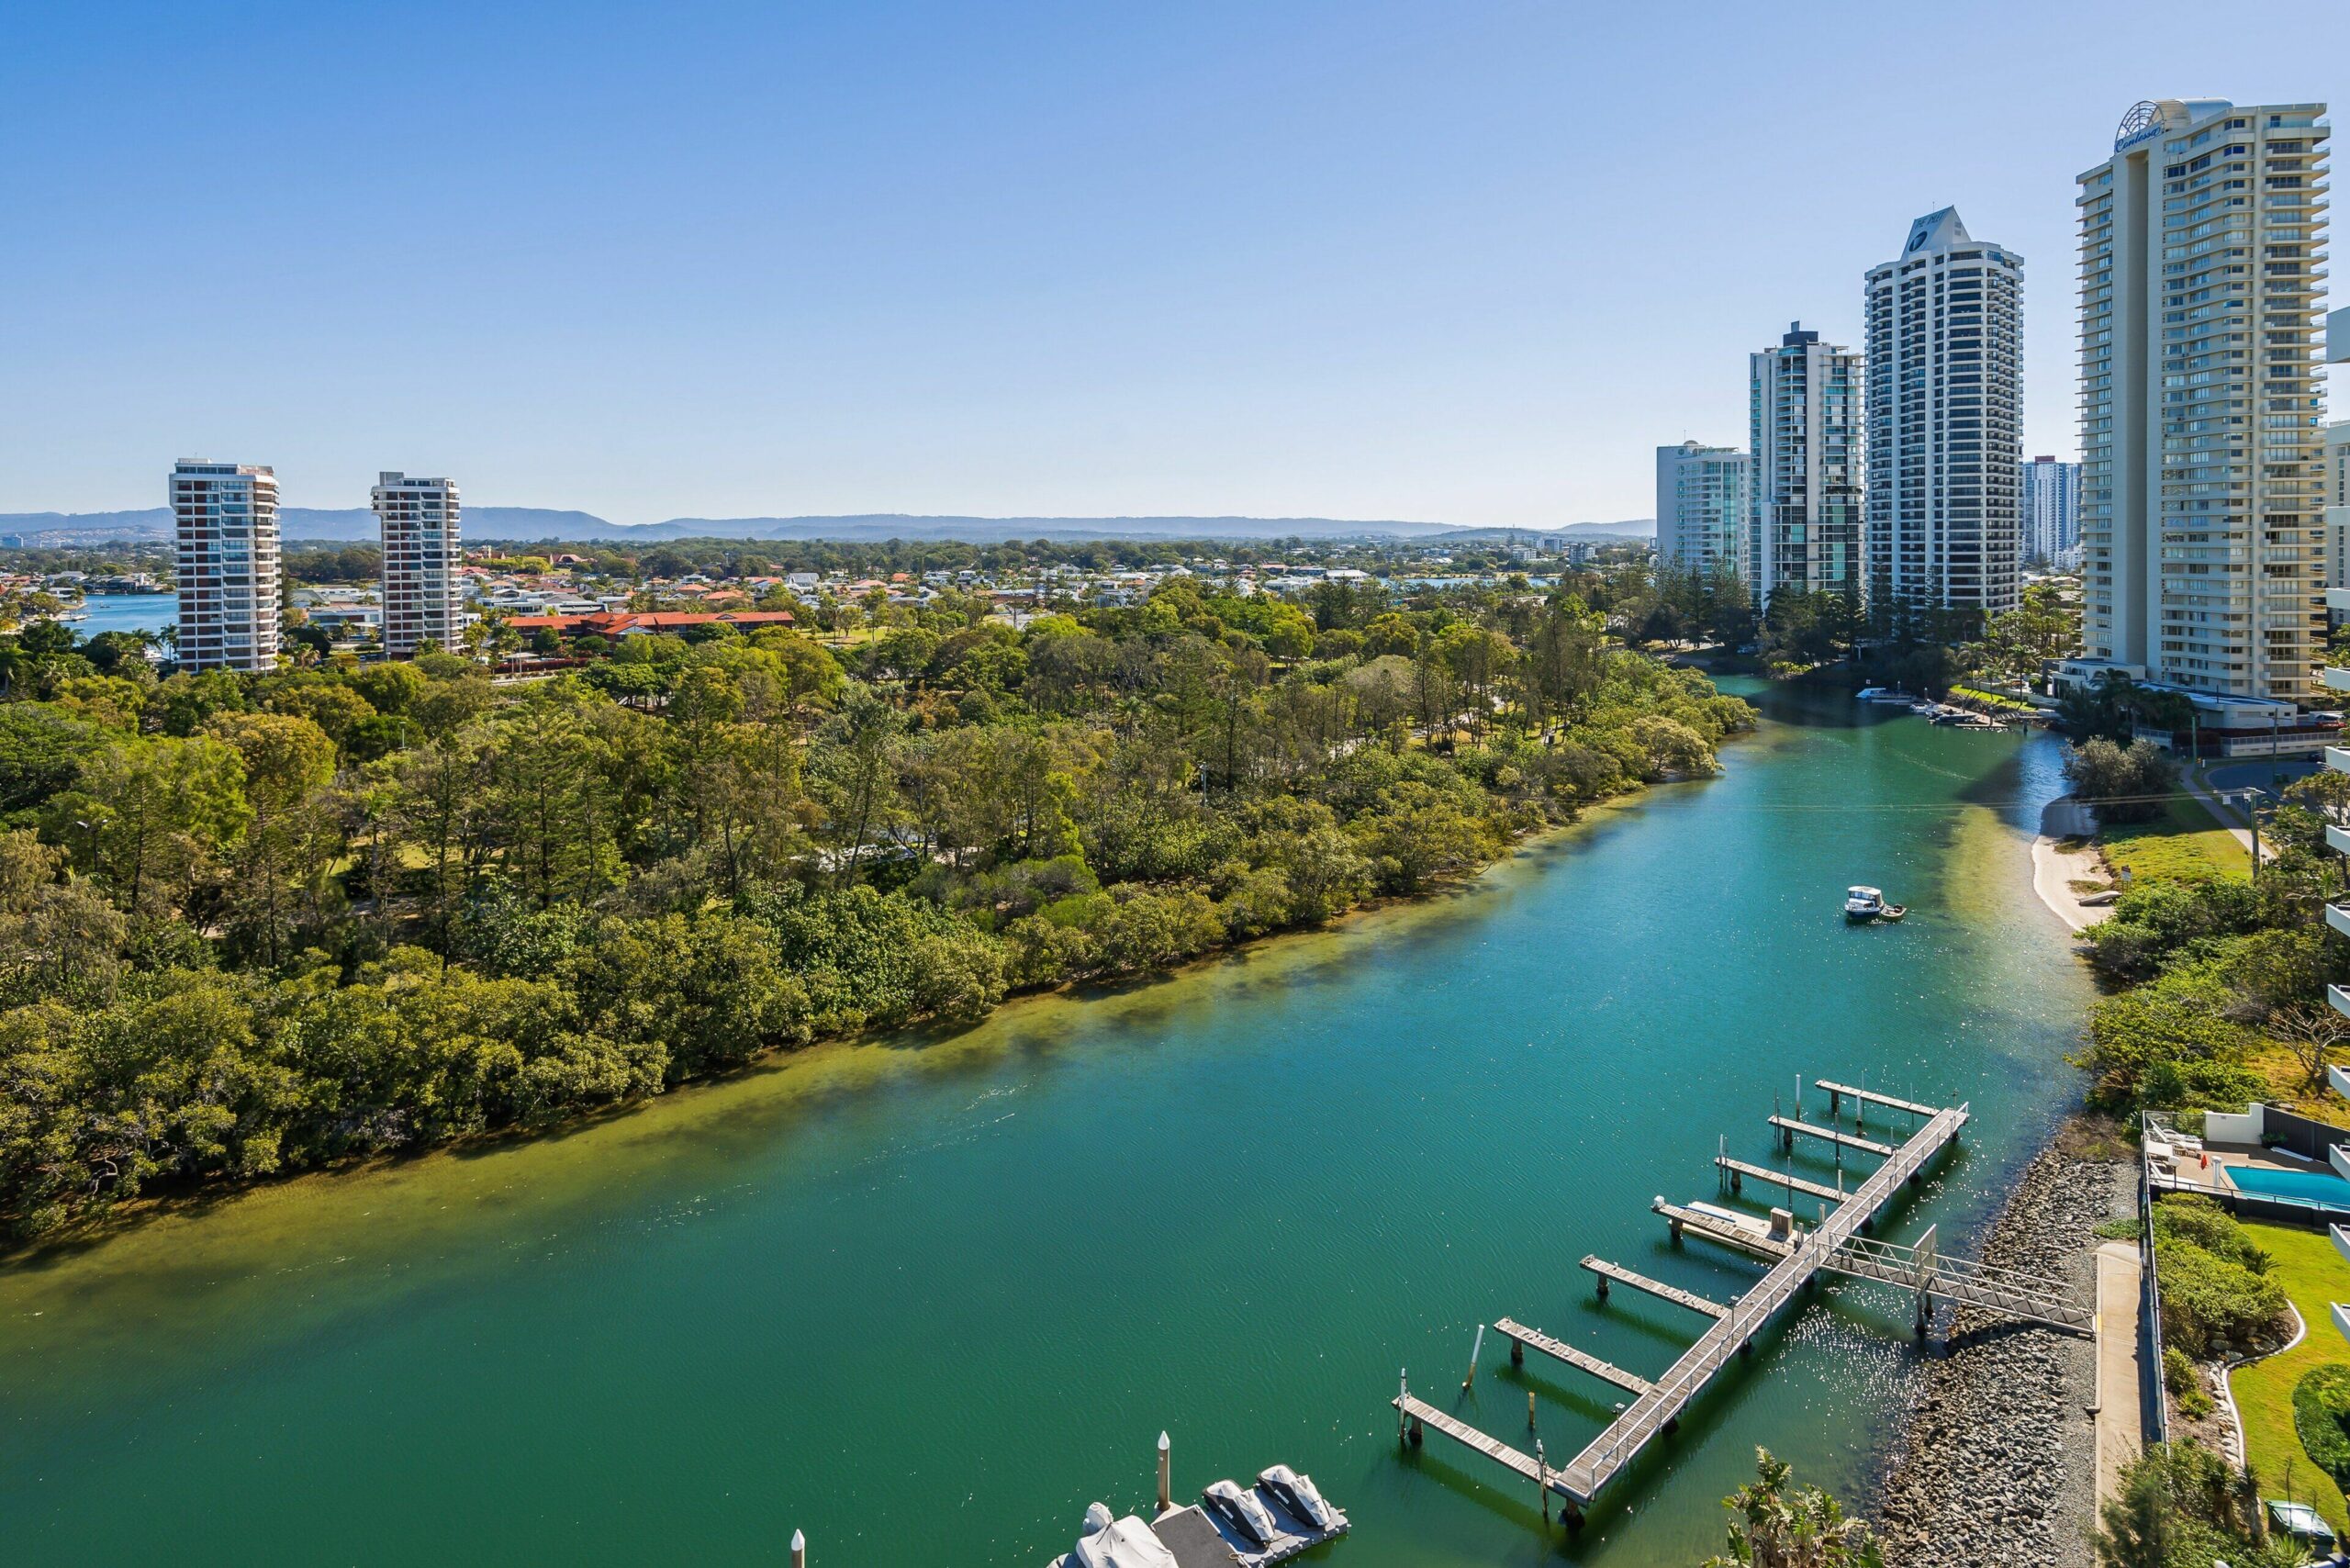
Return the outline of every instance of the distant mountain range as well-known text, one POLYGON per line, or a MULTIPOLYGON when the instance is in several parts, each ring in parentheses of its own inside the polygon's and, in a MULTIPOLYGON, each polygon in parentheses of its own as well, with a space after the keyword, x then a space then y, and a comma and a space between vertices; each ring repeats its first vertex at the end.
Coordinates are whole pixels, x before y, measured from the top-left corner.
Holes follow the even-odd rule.
MULTIPOLYGON (((689 538, 880 543, 892 539, 993 543, 1013 538, 1108 539, 1443 538, 1467 544, 1554 534, 1597 541, 1653 539, 1653 521, 1583 522, 1550 529, 1502 528, 1396 521, 1230 517, 979 517, 881 514, 718 519, 681 518, 651 524, 623 525, 581 511, 532 507, 466 507, 463 525, 468 540, 509 542, 604 541, 646 543, 689 538)), ((0 513, 0 532, 47 544, 169 538, 173 527, 168 508, 87 513, 0 513)), ((360 542, 377 537, 377 521, 370 510, 285 508, 280 511, 281 536, 289 541, 360 542)))

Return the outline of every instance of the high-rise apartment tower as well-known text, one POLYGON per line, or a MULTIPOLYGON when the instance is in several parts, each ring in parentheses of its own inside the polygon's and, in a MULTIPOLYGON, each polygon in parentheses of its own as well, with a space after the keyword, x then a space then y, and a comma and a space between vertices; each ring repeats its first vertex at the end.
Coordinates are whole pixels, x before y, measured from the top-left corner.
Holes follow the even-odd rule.
POLYGON ((2026 563, 2063 570, 2076 569, 2078 565, 2078 508, 2080 465, 2060 461, 2052 455, 2041 455, 2017 465, 2019 506, 2021 521, 2021 556, 2026 563))
POLYGON ((2326 234, 2327 126, 2322 103, 2239 106, 2219 100, 2140 102, 2121 120, 2110 158, 2080 175, 2082 496, 2086 659, 2071 666, 2076 676, 2116 666, 2138 677, 2224 696, 2303 702, 2311 697, 2323 632, 2319 399, 2314 382, 2318 293, 2326 234))
POLYGON ((1740 546, 1747 524, 1751 463, 1745 452, 1687 441, 1656 449, 1656 519, 1658 562, 1710 580, 1741 573, 1740 546))
POLYGON ((1747 572, 1759 607, 1779 591, 1860 593, 1863 584, 1862 355, 1824 342, 1797 322, 1784 335, 1780 346, 1750 356, 1750 416, 1752 472, 1747 547, 1747 572))
POLYGON ((2020 522, 2016 467, 2020 456, 2020 258, 1998 245, 1972 239, 1953 207, 1915 220, 1900 256, 1865 274, 1868 392, 1867 493, 1868 588, 1874 601, 1897 601, 1917 609, 1998 613, 2017 604, 2020 522))
POLYGON ((453 651, 463 625, 459 495, 455 484, 445 478, 411 477, 397 472, 383 472, 372 494, 372 505, 379 521, 383 554, 382 630, 384 651, 389 657, 409 657, 426 644, 453 651))
POLYGON ((275 668, 279 645, 280 585, 277 486, 271 467, 197 460, 179 460, 171 477, 170 491, 175 526, 178 608, 177 649, 180 665, 193 672, 217 668, 262 673, 275 668))

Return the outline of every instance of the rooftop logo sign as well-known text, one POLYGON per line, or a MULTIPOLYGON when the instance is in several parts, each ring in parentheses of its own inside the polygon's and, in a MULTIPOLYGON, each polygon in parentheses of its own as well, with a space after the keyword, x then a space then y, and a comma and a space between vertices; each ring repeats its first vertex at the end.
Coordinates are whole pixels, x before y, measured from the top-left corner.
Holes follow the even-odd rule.
POLYGON ((2160 103, 2143 99, 2124 114, 2117 129, 2114 149, 2118 152, 2160 134, 2165 127, 2165 119, 2160 103))

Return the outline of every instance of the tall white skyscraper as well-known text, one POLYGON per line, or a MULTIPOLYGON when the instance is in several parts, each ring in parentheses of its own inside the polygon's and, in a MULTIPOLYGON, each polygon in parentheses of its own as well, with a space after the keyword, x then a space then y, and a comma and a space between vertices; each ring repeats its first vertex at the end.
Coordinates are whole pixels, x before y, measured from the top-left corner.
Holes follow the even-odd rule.
POLYGON ((1865 274, 1868 388, 1867 497, 1868 586, 1873 600, 1900 601, 1918 609, 1998 613, 2018 603, 2019 510, 2015 468, 2020 456, 2020 257, 1997 245, 1972 240, 1954 207, 1946 207, 1914 221, 1900 256, 1865 274))
POLYGON ((1778 590, 1858 592, 1863 588, 1862 355, 1828 343, 1794 322, 1777 348, 1751 355, 1750 391, 1751 475, 1746 568, 1758 605, 1765 608, 1778 590))
POLYGON ((2022 532, 2021 555, 2026 562, 2066 571, 2078 567, 2078 502, 2081 465, 2043 454, 2018 465, 2019 506, 2022 532))
POLYGON ((1670 565, 1707 578, 1740 572, 1740 544, 1746 529, 1751 466, 1748 454, 1733 448, 1708 446, 1690 441, 1656 449, 1656 520, 1659 566, 1670 565))
POLYGON ((2141 102, 2121 121, 2111 157, 2080 175, 2083 485, 2080 506, 2087 659, 2070 667, 2085 677, 2101 664, 2196 690, 2240 698, 2301 701, 2311 698, 2322 634, 2323 529, 2318 509, 2321 411, 2314 383, 2317 291, 2326 234, 2327 129, 2321 103, 2238 107, 2221 100, 2141 102))
POLYGON ((426 644, 453 651, 463 626, 459 495, 454 483, 445 478, 411 477, 397 472, 383 472, 371 498, 379 522, 383 554, 383 645, 387 657, 409 657, 426 644))
POLYGON ((198 459, 177 462, 169 486, 175 526, 178 608, 177 650, 181 665, 191 671, 222 668, 260 673, 275 668, 279 646, 280 587, 277 486, 271 467, 217 463, 198 459))

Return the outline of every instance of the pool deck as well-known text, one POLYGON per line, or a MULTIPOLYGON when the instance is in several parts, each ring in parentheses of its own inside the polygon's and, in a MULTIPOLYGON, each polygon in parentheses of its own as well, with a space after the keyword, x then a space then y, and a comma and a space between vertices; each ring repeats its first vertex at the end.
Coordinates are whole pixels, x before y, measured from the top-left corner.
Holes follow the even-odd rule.
MULTIPOLYGON (((2336 1175, 2331 1167, 2324 1163, 2281 1156, 2263 1147, 2226 1144, 2206 1146, 2214 1169, 2223 1171, 2231 1166, 2266 1169, 2304 1174, 2336 1175)), ((2179 1161, 2182 1176, 2188 1173, 2188 1161, 2183 1159, 2179 1161)))
POLYGON ((2320 1198, 2311 1193, 2265 1192, 2237 1181, 2232 1171, 2264 1170, 2343 1182, 2329 1164, 2299 1159, 2262 1147, 2230 1143, 2207 1144, 2203 1151, 2209 1162, 2186 1149, 2179 1150, 2175 1175, 2156 1168, 2149 1173, 2157 1191, 2204 1194, 2229 1200, 2240 1193, 2244 1197, 2316 1211, 2326 1210, 2350 1215, 2350 1196, 2320 1198))

